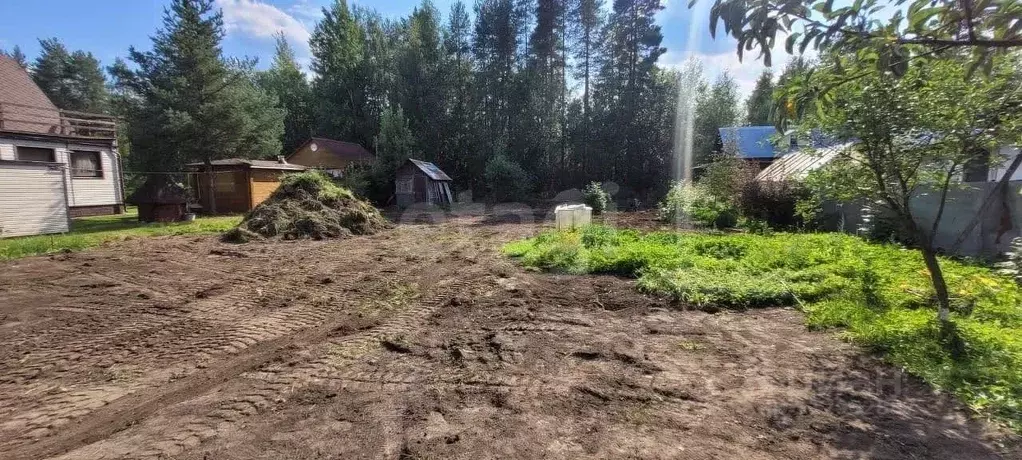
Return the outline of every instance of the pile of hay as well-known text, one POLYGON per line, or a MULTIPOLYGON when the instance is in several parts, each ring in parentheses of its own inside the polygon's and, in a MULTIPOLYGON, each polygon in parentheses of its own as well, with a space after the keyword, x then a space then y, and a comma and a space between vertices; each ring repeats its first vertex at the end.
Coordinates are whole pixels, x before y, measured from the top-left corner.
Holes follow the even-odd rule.
POLYGON ((279 238, 288 240, 309 238, 313 239, 340 238, 352 235, 363 235, 372 234, 387 227, 388 223, 374 206, 356 197, 351 191, 334 184, 327 176, 317 171, 308 171, 284 176, 278 189, 266 200, 253 209, 236 228, 224 234, 223 240, 229 242, 246 242, 253 239, 270 238, 279 238))

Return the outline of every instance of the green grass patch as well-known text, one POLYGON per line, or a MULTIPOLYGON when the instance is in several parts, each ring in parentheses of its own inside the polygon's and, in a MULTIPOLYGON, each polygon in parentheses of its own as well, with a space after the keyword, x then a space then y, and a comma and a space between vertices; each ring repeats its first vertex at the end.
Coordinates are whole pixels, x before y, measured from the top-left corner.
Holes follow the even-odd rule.
POLYGON ((211 234, 224 232, 236 226, 241 221, 241 216, 223 216, 198 218, 193 222, 159 223, 148 224, 137 221, 137 211, 130 209, 128 213, 117 215, 80 218, 73 220, 71 232, 64 234, 46 235, 0 239, 0 260, 10 260, 30 256, 62 251, 76 251, 94 247, 109 241, 122 240, 131 237, 142 237, 189 234, 211 234))
POLYGON ((952 318, 965 345, 965 355, 954 355, 943 345, 936 318, 936 307, 930 280, 919 252, 891 245, 874 244, 845 234, 710 235, 663 232, 645 234, 593 225, 580 231, 543 233, 534 238, 510 243, 503 248, 504 254, 517 258, 522 264, 547 270, 578 274, 595 273, 614 274, 638 278, 638 288, 702 307, 740 309, 773 306, 794 306, 804 310, 810 328, 844 328, 845 337, 883 355, 891 362, 921 377, 940 389, 953 392, 978 412, 995 418, 1022 431, 1022 291, 1013 280, 988 268, 947 259, 940 260, 953 298, 952 318))

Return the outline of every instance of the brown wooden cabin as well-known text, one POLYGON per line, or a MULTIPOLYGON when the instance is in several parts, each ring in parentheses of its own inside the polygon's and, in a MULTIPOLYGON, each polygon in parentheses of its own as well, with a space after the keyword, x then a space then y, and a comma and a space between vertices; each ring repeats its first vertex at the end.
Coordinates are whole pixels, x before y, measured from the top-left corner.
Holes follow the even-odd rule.
MULTIPOLYGON (((281 175, 306 170, 305 166, 290 164, 282 159, 277 161, 238 159, 225 159, 212 161, 215 195, 216 213, 220 214, 241 213, 248 212, 271 195, 280 184, 281 175)), ((205 214, 211 214, 211 201, 209 195, 209 176, 205 163, 193 163, 188 165, 190 173, 190 189, 196 199, 198 211, 205 214)))
POLYGON ((438 205, 453 203, 454 197, 451 188, 452 179, 432 163, 414 159, 410 159, 397 170, 395 180, 396 188, 395 192, 396 202, 399 206, 409 206, 416 203, 424 203, 438 205))
POLYGON ((346 169, 353 165, 369 165, 375 161, 375 156, 359 144, 315 137, 305 142, 285 159, 288 163, 322 170, 333 177, 340 177, 346 169))
POLYGON ((175 182, 172 178, 162 175, 148 177, 145 183, 134 192, 126 201, 138 207, 138 220, 142 222, 173 222, 183 220, 186 213, 187 192, 183 186, 175 182))

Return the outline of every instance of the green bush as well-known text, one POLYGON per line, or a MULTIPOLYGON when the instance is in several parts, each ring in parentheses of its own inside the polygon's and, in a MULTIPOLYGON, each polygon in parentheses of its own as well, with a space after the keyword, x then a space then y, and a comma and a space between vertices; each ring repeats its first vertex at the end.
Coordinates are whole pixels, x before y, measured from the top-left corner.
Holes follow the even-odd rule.
POLYGON ((702 185, 693 185, 680 181, 672 186, 658 208, 658 218, 666 222, 677 223, 687 218, 699 226, 722 229, 735 227, 738 222, 738 211, 730 204, 714 197, 702 185))
POLYGON ((741 185, 737 202, 740 213, 744 218, 765 223, 772 228, 780 230, 788 230, 803 227, 807 224, 799 212, 798 204, 811 198, 810 193, 806 187, 798 182, 790 181, 769 182, 750 180, 741 185))
POLYGON ((599 215, 605 212, 610 200, 610 196, 602 187, 600 183, 596 182, 592 182, 583 189, 583 199, 585 204, 593 209, 593 215, 599 215))
POLYGON ((638 278, 638 287, 645 291, 670 296, 682 302, 710 309, 791 306, 803 309, 810 328, 846 327, 846 337, 885 355, 889 361, 925 379, 938 388, 953 392, 975 409, 992 415, 1022 430, 1022 289, 1010 278, 991 269, 947 259, 941 261, 955 306, 951 315, 965 346, 964 356, 954 354, 945 344, 937 323, 931 283, 919 252, 893 245, 877 244, 846 234, 740 234, 718 235, 659 232, 646 234, 591 225, 578 231, 545 233, 531 239, 511 243, 504 248, 505 254, 519 258, 523 265, 572 273, 610 273, 638 278))
POLYGON ((503 155, 495 155, 487 161, 484 171, 484 177, 488 190, 487 199, 492 202, 525 201, 533 188, 533 177, 528 173, 517 163, 503 155))

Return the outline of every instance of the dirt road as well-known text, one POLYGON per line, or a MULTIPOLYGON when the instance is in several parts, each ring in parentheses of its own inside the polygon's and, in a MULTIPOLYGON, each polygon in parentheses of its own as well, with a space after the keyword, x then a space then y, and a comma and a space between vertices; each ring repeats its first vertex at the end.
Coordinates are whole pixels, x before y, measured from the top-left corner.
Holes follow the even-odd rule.
POLYGON ((33 258, 0 264, 0 459, 179 458, 183 459, 476 458, 1021 458, 1017 440, 968 417, 959 405, 826 333, 806 332, 796 311, 777 309, 710 315, 637 294, 631 281, 608 277, 575 277, 527 272, 499 255, 501 243, 537 232, 537 226, 465 217, 437 224, 402 225, 383 234, 340 241, 226 245, 209 236, 131 240, 82 253, 33 258))

